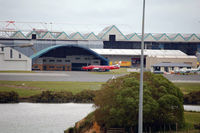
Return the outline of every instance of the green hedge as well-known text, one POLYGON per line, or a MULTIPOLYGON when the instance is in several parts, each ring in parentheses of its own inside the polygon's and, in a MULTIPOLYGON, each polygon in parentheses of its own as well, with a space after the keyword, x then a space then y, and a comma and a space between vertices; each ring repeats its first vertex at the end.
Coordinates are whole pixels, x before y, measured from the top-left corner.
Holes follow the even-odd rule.
POLYGON ((200 105, 200 91, 195 91, 197 92, 192 92, 188 94, 184 95, 184 104, 191 104, 196 105, 200 105))
POLYGON ((10 92, 0 92, 0 103, 18 103, 19 101, 19 96, 16 92, 12 91, 10 92))
POLYGON ((33 96, 29 98, 31 102, 44 103, 66 103, 70 102, 81 103, 92 103, 93 101, 93 99, 95 95, 95 91, 89 90, 85 90, 81 92, 74 95, 72 94, 74 93, 68 92, 58 92, 48 91, 44 91, 40 94, 33 96))

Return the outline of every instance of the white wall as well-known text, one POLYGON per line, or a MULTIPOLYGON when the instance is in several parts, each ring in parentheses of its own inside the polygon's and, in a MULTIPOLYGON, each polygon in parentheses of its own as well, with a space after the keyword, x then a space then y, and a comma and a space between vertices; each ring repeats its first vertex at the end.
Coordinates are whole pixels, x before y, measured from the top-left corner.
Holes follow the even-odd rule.
POLYGON ((0 70, 18 70, 27 71, 31 71, 32 67, 32 60, 28 57, 19 52, 9 47, 4 47, 4 51, 2 51, 1 47, 0 50, 0 70), (10 50, 12 49, 12 50, 13 55, 11 59, 10 57, 10 50), (19 53, 21 56, 21 58, 19 58, 19 53))

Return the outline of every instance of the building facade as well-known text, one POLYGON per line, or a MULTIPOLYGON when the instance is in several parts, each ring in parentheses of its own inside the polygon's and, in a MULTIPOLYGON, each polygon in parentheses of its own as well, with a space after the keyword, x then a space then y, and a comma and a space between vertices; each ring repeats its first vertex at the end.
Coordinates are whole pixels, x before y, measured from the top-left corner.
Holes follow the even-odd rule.
POLYGON ((0 69, 1 71, 10 70, 16 70, 27 71, 31 71, 32 69, 32 61, 31 59, 20 52, 19 52, 14 49, 9 47, 5 47, 5 46, 0 44, 0 69))

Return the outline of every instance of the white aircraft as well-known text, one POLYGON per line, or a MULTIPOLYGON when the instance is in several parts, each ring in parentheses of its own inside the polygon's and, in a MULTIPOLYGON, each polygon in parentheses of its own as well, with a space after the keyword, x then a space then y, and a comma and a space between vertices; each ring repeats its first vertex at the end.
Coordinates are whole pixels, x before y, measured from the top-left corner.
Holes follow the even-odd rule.
POLYGON ((181 69, 177 71, 174 72, 176 73, 199 73, 200 71, 200 66, 196 69, 181 69))

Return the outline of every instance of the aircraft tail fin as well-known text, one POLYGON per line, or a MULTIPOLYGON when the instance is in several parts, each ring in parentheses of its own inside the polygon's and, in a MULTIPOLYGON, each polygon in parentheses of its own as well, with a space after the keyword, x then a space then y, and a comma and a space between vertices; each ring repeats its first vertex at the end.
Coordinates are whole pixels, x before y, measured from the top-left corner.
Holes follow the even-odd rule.
POLYGON ((120 67, 121 63, 121 61, 119 61, 118 64, 115 65, 118 67, 120 67))

